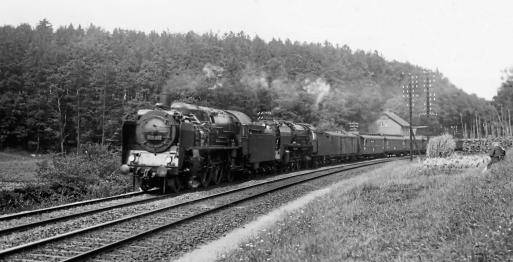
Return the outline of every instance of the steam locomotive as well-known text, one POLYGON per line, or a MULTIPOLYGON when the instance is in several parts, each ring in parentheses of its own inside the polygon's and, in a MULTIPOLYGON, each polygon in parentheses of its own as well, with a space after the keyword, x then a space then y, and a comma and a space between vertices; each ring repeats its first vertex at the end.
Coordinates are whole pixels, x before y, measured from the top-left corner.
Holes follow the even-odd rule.
MULTIPOLYGON (((235 176, 245 173, 251 175, 276 173, 326 165, 354 159, 396 155, 404 155, 409 153, 409 139, 401 136, 358 135, 341 131, 320 132, 308 124, 272 119, 266 114, 260 115, 259 120, 254 121, 242 112, 230 110, 222 110, 178 102, 169 105, 158 104, 152 109, 142 109, 124 120, 122 128, 122 165, 120 169, 123 173, 132 175, 134 186, 138 186, 144 191, 157 187, 164 192, 178 192, 185 187, 193 188, 206 187, 212 184, 217 185, 225 181, 231 182, 235 176)), ((414 141, 417 146, 417 152, 424 152, 428 141, 424 138, 418 138, 414 141)))

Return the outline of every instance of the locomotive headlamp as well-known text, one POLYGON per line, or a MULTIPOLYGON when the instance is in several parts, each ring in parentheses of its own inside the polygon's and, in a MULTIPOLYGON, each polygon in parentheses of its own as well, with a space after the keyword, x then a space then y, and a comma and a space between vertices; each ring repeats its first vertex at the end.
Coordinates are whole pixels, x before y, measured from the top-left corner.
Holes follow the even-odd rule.
POLYGON ((132 153, 134 154, 130 154, 128 158, 128 163, 126 164, 130 165, 133 164, 137 164, 138 160, 140 156, 140 153, 132 153))
POLYGON ((120 169, 121 173, 127 175, 125 174, 129 174, 130 170, 130 167, 128 165, 124 164, 120 167, 120 169))

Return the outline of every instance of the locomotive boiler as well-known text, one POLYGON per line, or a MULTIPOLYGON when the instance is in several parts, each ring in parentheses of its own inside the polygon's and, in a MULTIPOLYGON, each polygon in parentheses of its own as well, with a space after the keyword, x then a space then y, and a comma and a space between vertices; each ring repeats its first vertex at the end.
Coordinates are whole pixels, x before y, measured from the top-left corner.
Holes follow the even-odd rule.
POLYGON ((164 192, 169 189, 177 193, 184 184, 194 189, 201 185, 206 186, 211 183, 219 184, 223 179, 232 180, 231 169, 236 166, 240 166, 241 124, 251 122, 250 118, 242 112, 221 110, 182 103, 174 103, 169 106, 159 105, 152 109, 142 109, 124 121, 122 129, 122 172, 133 175, 134 183, 139 185, 145 191, 154 187, 161 188, 164 192))

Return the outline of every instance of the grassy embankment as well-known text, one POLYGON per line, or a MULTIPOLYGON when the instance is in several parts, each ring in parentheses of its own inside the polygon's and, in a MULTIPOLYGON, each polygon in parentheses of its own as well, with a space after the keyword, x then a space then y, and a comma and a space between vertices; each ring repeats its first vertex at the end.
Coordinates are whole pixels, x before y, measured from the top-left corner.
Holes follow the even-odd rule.
POLYGON ((19 188, 31 183, 37 183, 38 179, 36 175, 37 169, 38 168, 37 163, 43 161, 43 157, 32 157, 27 154, 25 154, 18 152, 0 152, 0 190, 11 190, 15 188, 19 188))
POLYGON ((462 158, 451 160, 452 164, 442 163, 434 166, 433 161, 427 165, 404 161, 400 163, 391 163, 380 169, 362 175, 336 185, 330 194, 313 201, 304 208, 291 214, 272 228, 263 232, 241 245, 238 250, 223 256, 228 261, 410 261, 507 261, 513 259, 513 178, 511 172, 513 168, 513 150, 509 150, 505 161, 498 164, 485 174, 481 173, 482 168, 464 168, 482 163, 483 158, 475 157, 469 160, 462 158))
POLYGON ((100 145, 88 144, 83 146, 81 154, 55 155, 50 155, 40 158, 35 158, 18 154, 0 153, 0 189, 0 214, 21 211, 94 198, 109 196, 127 192, 132 190, 131 178, 118 173, 119 161, 119 154, 108 150, 100 145))

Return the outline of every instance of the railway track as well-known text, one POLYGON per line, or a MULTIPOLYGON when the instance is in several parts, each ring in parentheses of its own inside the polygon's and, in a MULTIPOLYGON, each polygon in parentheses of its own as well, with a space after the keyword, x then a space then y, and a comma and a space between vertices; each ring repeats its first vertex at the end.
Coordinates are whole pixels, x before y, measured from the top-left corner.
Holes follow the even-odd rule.
POLYGON ((75 261, 83 260, 125 244, 166 229, 172 228, 179 225, 262 195, 308 181, 322 177, 357 168, 391 161, 391 159, 379 159, 356 163, 327 167, 311 171, 298 171, 297 175, 284 177, 251 185, 233 189, 194 199, 184 201, 148 211, 128 216, 61 234, 56 235, 9 248, 0 251, 0 259, 16 260, 75 261))
MULTIPOLYGON (((0 236, 14 232, 28 229, 68 220, 78 217, 84 216, 107 211, 119 208, 137 205, 172 197, 172 195, 168 195, 154 196, 148 195, 148 197, 141 199, 129 200, 125 202, 117 203, 86 210, 81 210, 67 214, 39 219, 33 219, 36 220, 27 223, 23 223, 7 226, 9 227, 0 226, 0 236)), ((103 202, 115 200, 122 198, 127 198, 146 194, 143 192, 133 192, 135 193, 124 194, 123 197, 119 196, 97 199, 89 202, 89 201, 74 203, 67 205, 58 206, 54 208, 35 210, 32 212, 28 212, 25 214, 14 214, 13 218, 7 218, 1 220, 3 221, 24 218, 31 216, 36 216, 42 213, 50 212, 67 208, 73 208, 90 204, 95 204, 99 202, 103 202)))
POLYGON ((77 202, 61 205, 45 208, 14 213, 10 214, 0 215, 0 221, 2 221, 20 218, 35 215, 66 209, 87 205, 110 201, 119 199, 132 197, 144 194, 144 192, 132 192, 130 193, 122 194, 114 196, 83 201, 77 202))

